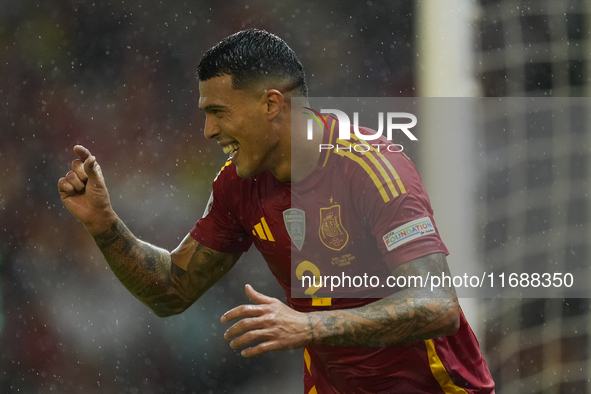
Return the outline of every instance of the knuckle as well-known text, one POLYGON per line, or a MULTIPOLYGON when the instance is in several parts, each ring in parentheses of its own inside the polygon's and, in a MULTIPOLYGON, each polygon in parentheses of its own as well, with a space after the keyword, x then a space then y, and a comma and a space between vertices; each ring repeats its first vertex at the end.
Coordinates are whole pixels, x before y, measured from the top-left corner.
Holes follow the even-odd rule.
POLYGON ((277 326, 277 322, 275 318, 272 316, 266 316, 261 322, 261 326, 266 328, 268 329, 277 326))
POLYGON ((244 319, 239 322, 235 324, 234 328, 233 333, 235 332, 238 333, 246 331, 249 329, 250 329, 250 325, 248 321, 250 319, 244 319))
POLYGON ((266 305, 261 306, 262 311, 266 314, 273 313, 274 309, 272 305, 268 304, 264 304, 266 305))
POLYGON ((71 166, 72 170, 77 171, 75 172, 83 171, 83 164, 79 159, 75 159, 77 160, 72 161, 71 166))
POLYGON ((266 312, 265 317, 268 321, 269 320, 273 321, 277 319, 278 318, 278 314, 277 311, 273 310, 274 309, 270 309, 266 312))
POLYGON ((271 342, 265 342, 260 344, 260 350, 266 352, 274 350, 277 347, 275 343, 271 342))
POLYGON ((261 336, 262 332, 259 331, 261 330, 257 330, 255 331, 250 331, 248 332, 244 335, 246 342, 250 342, 256 340, 261 336))
POLYGON ((260 315, 262 311, 264 314, 264 309, 263 309, 258 305, 246 305, 245 308, 245 312, 250 315, 260 315))
POLYGON ((235 331, 240 332, 244 331, 247 327, 246 326, 245 320, 241 320, 241 321, 235 324, 233 332, 235 331))
POLYGON ((254 306, 251 305, 244 305, 242 308, 242 309, 244 312, 248 312, 252 311, 252 307, 254 306))
POLYGON ((78 178, 75 172, 74 171, 70 171, 66 174, 65 179, 65 180, 71 183, 71 182, 76 180, 78 178))
POLYGON ((63 177, 58 180, 58 190, 68 191, 67 190, 70 184, 66 179, 67 178, 63 177))
POLYGON ((249 342, 255 341, 258 340, 266 340, 269 338, 268 331, 263 329, 258 329, 260 330, 249 331, 249 342))

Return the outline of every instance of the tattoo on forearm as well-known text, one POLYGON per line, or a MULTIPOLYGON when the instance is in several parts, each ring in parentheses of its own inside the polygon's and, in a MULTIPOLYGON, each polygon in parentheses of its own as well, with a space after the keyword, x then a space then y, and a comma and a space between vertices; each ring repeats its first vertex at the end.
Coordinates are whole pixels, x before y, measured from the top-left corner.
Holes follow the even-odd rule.
POLYGON ((109 265, 117 277, 130 292, 160 315, 168 315, 181 312, 194 302, 234 264, 238 257, 217 252, 198 244, 195 249, 188 267, 187 272, 173 263, 170 252, 137 239, 122 222, 119 218, 109 230, 94 237, 96 243, 99 247, 109 265))
MULTIPOLYGON (((359 308, 346 310, 315 313, 320 321, 319 327, 315 333, 316 342, 324 344, 346 346, 384 346, 397 345, 419 341, 444 335, 449 329, 449 311, 453 317, 458 310, 457 300, 454 287, 439 289, 439 292, 434 294, 423 288, 408 288, 397 293, 390 298, 380 300, 359 308)), ((394 271, 393 275, 398 276, 402 275, 425 276, 431 271, 431 275, 450 274, 443 254, 436 254, 404 264, 394 271)))

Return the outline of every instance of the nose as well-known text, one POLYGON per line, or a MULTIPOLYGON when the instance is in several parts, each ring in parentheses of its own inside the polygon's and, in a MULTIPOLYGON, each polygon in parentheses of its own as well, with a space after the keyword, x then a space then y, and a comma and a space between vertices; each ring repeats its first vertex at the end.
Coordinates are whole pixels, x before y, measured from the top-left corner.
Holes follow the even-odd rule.
POLYGON ((220 133, 220 129, 217 125, 215 121, 212 116, 208 115, 206 115, 206 117, 204 129, 204 134, 205 138, 210 139, 216 138, 220 133))

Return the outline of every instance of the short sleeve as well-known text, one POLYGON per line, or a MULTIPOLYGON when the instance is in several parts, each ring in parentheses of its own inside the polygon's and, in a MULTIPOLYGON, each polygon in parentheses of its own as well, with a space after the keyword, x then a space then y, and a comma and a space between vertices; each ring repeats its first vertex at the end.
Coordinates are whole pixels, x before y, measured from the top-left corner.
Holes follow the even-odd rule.
POLYGON ((388 170, 390 182, 384 181, 382 185, 385 193, 375 192, 375 187, 366 186, 362 199, 362 207, 369 222, 370 228, 390 272, 403 263, 434 253, 450 254, 440 237, 433 217, 433 213, 428 196, 417 170, 410 160, 403 153, 390 153, 382 158, 388 170))
MULTIPOLYGON (((221 172, 216 178, 213 183, 213 190, 202 218, 197 221, 190 233, 193 238, 200 243, 212 249, 226 253, 233 253, 246 252, 252 243, 252 239, 236 219, 241 215, 235 211, 241 207, 235 202, 227 201, 228 196, 224 195, 224 190, 234 190, 230 184, 232 181, 233 177, 229 176, 231 170, 226 170, 221 172)), ((233 191, 231 197, 235 198, 241 194, 233 191)))

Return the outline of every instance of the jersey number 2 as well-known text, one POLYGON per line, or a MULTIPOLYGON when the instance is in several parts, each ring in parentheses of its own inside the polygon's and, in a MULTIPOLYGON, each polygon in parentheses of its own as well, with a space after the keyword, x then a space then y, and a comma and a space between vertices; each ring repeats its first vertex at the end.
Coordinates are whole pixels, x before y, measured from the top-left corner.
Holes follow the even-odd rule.
POLYGON ((315 279, 311 285, 306 289, 305 294, 312 297, 312 306, 328 306, 332 305, 331 298, 319 298, 313 294, 318 291, 322 286, 322 279, 321 275, 320 270, 316 265, 309 261, 302 261, 296 268, 296 276, 298 280, 302 280, 303 274, 306 272, 311 272, 315 279), (320 285, 315 286, 316 282, 320 285))

